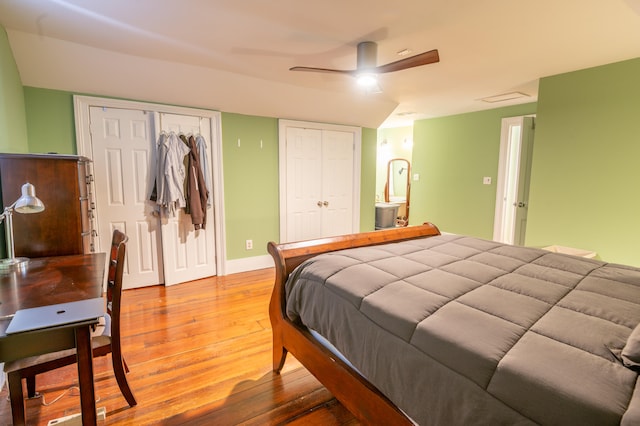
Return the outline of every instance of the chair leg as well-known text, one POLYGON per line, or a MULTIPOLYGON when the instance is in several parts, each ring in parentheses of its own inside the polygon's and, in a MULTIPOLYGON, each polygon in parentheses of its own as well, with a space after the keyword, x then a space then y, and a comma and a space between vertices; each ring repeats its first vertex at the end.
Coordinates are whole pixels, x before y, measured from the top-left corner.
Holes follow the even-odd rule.
POLYGON ((138 404, 129 385, 126 377, 125 368, 125 364, 123 358, 117 356, 112 353, 112 361, 115 378, 122 393, 131 408, 138 404))
POLYGON ((8 375, 8 379, 10 399, 12 415, 13 426, 21 426, 25 425, 25 407, 20 372, 10 372, 8 375))
POLYGON ((28 376, 30 377, 26 377, 27 391, 27 397, 30 398, 34 398, 36 395, 36 376, 28 376))

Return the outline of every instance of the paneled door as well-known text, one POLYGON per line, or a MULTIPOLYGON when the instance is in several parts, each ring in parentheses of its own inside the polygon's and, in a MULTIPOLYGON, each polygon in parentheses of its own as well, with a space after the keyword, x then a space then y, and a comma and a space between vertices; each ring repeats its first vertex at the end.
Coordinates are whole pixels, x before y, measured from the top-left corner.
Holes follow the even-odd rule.
POLYGON ((322 183, 321 179, 322 167, 322 131, 317 129, 309 129, 288 127, 286 137, 286 198, 287 202, 286 217, 286 234, 289 241, 295 241, 316 238, 322 236, 322 183))
MULTIPOLYGON (((214 225, 213 208, 209 207, 207 211, 207 225, 205 229, 195 230, 191 222, 191 217, 180 208, 175 216, 162 218, 162 244, 164 248, 164 263, 165 285, 170 285, 178 283, 216 275, 215 229, 214 225)), ((210 120, 194 116, 164 113, 159 113, 159 119, 157 125, 161 131, 180 133, 187 135, 204 135, 209 147, 207 154, 209 166, 212 162, 210 143, 211 127, 210 120)), ((214 192, 210 191, 209 197, 211 201, 214 192)))
MULTIPOLYGON (((206 230, 195 230, 188 215, 180 208, 175 216, 161 218, 149 196, 155 180, 156 150, 156 135, 162 130, 188 134, 203 134, 210 147, 210 120, 194 116, 160 113, 155 118, 153 113, 138 110, 98 107, 90 107, 92 145, 98 222, 97 226, 103 247, 107 247, 113 228, 120 229, 129 236, 127 255, 127 267, 124 284, 128 288, 160 284, 170 285, 216 275, 215 229, 212 206, 208 210, 208 225, 206 230)), ((211 151, 207 150, 209 165, 211 165, 211 151)))
POLYGON ((148 199, 153 183, 153 174, 149 166, 155 163, 155 151, 151 142, 152 138, 151 115, 143 111, 112 108, 90 107, 91 134, 93 149, 93 166, 96 209, 98 216, 96 228, 102 245, 101 250, 107 250, 113 230, 117 228, 128 235, 127 255, 124 278, 124 288, 149 286, 163 283, 162 252, 160 238, 160 221, 148 199))
POLYGON ((170 285, 219 274, 225 274, 225 250, 223 194, 222 155, 220 113, 212 111, 114 99, 74 96, 74 109, 77 139, 76 143, 77 153, 93 160, 95 181, 93 185, 96 204, 95 226, 98 230, 95 249, 104 251, 109 246, 112 228, 124 229, 131 238, 127 253, 131 278, 124 277, 127 288, 156 284, 170 285), (155 203, 149 199, 155 180, 157 140, 161 130, 189 133, 200 133, 206 141, 209 170, 210 204, 207 211, 206 231, 196 231, 191 223, 190 217, 181 212, 175 218, 166 218, 158 213, 155 203))
POLYGON ((357 232, 353 224, 354 178, 354 169, 353 165, 355 146, 354 135, 350 132, 322 130, 322 198, 323 204, 322 227, 322 236, 333 236, 357 232))
POLYGON ((355 167, 359 145, 355 131, 348 129, 299 126, 297 121, 280 128, 286 139, 281 144, 281 210, 284 214, 281 220, 281 241, 294 241, 338 235, 357 232, 359 224, 359 185, 359 168, 355 167))

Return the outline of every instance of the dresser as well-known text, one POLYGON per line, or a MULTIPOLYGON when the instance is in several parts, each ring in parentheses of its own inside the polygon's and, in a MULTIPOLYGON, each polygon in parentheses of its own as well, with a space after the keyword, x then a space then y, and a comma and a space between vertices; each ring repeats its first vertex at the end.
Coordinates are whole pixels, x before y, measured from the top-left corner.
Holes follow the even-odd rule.
MULTIPOLYGON (((32 258, 37 257, 90 253, 94 251, 93 208, 91 189, 92 176, 90 160, 80 156, 49 154, 0 154, 0 181, 2 208, 10 205, 20 197, 22 184, 29 182, 35 186, 37 196, 46 207, 42 213, 26 214, 13 213, 15 255, 32 258)), ((6 256, 4 239, 2 240, 2 250, 6 256)))

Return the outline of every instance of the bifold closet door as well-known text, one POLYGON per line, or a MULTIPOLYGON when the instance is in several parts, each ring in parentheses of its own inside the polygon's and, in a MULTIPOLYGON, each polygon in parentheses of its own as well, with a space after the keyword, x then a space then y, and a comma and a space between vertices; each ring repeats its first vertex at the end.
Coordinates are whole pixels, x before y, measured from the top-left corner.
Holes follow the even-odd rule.
MULTIPOLYGON (((213 207, 208 207, 207 212, 207 225, 205 229, 194 230, 190 216, 180 209, 175 217, 162 218, 161 230, 164 264, 165 285, 170 285, 216 275, 215 229, 214 222, 213 207)), ((211 123, 210 119, 193 116, 159 113, 157 125, 161 131, 198 135, 203 135, 209 148, 207 151, 209 164, 212 171, 211 128, 211 123)), ((213 197, 213 187, 211 189, 210 197, 213 197)))
POLYGON ((353 232, 353 177, 354 137, 352 133, 339 131, 293 127, 287 127, 286 132, 286 229, 288 242, 344 234, 353 232))
POLYGON ((153 184, 153 171, 152 166, 155 162, 155 151, 151 123, 151 115, 143 111, 114 108, 91 107, 91 138, 93 157, 93 167, 97 221, 96 228, 100 238, 102 251, 107 251, 113 229, 117 228, 128 235, 127 256, 123 280, 125 288, 143 287, 163 283, 162 246, 160 239, 160 220, 153 212, 153 205, 148 201, 149 191, 153 184))
MULTIPOLYGON (((124 282, 125 288, 140 287, 159 284, 170 285, 216 275, 215 230, 213 215, 213 208, 209 208, 208 226, 206 230, 194 230, 189 216, 180 209, 175 217, 160 218, 149 196, 155 180, 156 154, 156 135, 162 130, 204 135, 210 147, 210 120, 192 116, 165 114, 156 114, 143 111, 115 108, 90 107, 91 131, 97 212, 97 226, 103 250, 107 247, 113 229, 118 228, 129 236, 124 282)), ((210 166, 212 150, 208 150, 210 166)))

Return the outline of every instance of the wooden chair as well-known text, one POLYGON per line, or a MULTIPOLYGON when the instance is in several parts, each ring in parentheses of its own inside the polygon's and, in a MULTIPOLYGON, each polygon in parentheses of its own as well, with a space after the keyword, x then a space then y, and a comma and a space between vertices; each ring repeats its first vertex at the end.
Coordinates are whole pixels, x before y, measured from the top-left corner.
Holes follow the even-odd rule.
MULTIPOLYGON (((131 408, 137 404, 136 400, 126 378, 126 374, 129 370, 122 355, 120 333, 120 319, 123 271, 127 237, 124 233, 114 230, 112 239, 108 269, 107 290, 106 300, 107 304, 104 328, 101 334, 95 333, 92 338, 93 356, 98 357, 112 353, 112 364, 115 377, 122 394, 131 408)), ((25 413, 23 391, 21 379, 26 379, 28 396, 32 397, 36 396, 36 375, 65 366, 76 363, 76 355, 74 349, 31 357, 12 362, 6 364, 4 369, 7 374, 12 411, 13 425, 25 425, 25 413)), ((101 326, 95 331, 100 331, 101 326)))

